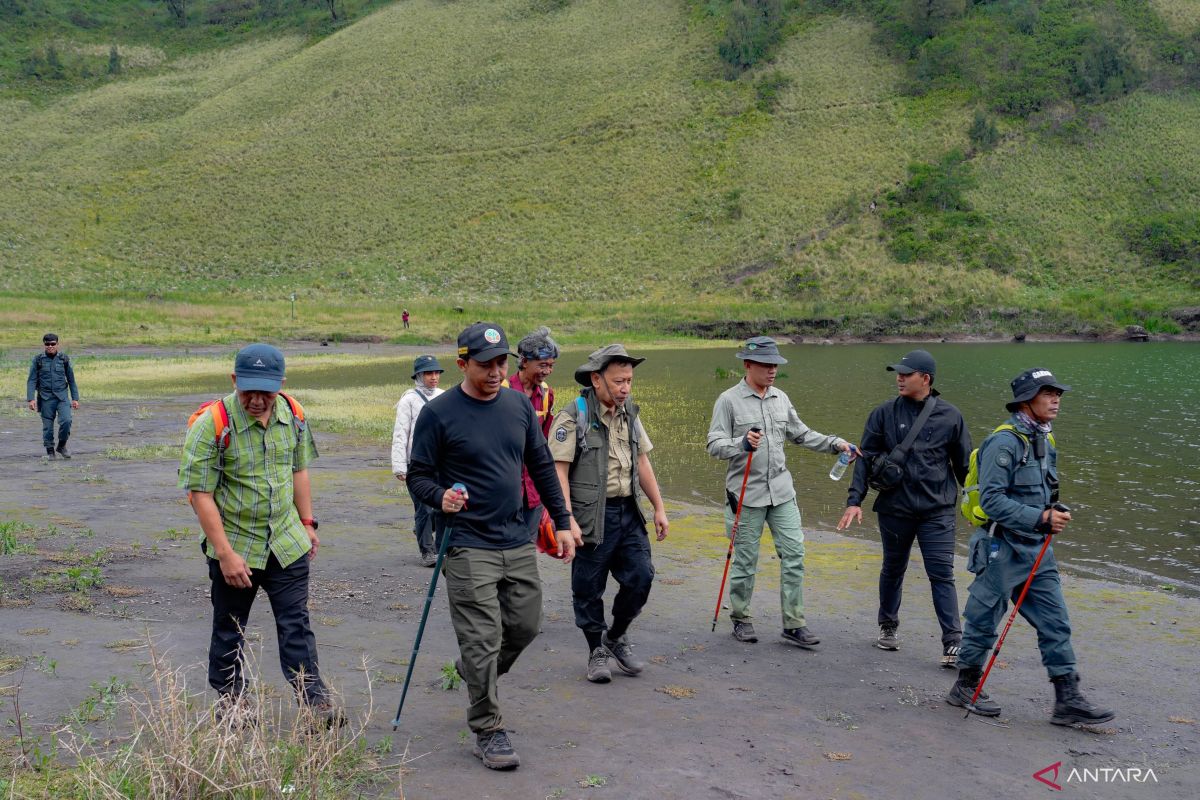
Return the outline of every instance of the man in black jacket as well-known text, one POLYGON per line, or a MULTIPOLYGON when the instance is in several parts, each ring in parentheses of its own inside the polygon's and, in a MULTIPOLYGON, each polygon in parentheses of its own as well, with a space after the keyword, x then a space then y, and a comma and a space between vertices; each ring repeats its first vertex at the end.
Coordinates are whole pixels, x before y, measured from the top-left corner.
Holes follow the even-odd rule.
POLYGON ((942 632, 942 666, 954 669, 962 636, 954 578, 955 516, 959 485, 965 480, 972 443, 960 411, 942 400, 934 387, 935 361, 927 351, 914 350, 886 369, 896 373, 898 397, 879 405, 869 414, 860 446, 868 458, 858 460, 848 494, 847 508, 837 527, 844 531, 852 522, 860 522, 871 458, 888 454, 905 440, 927 402, 935 405, 903 461, 903 476, 892 488, 879 492, 872 509, 877 513, 883 548, 883 560, 880 574, 878 622, 881 628, 876 647, 893 652, 899 648, 898 628, 903 582, 914 540, 919 544, 926 573, 930 582, 934 607, 942 632))
POLYGON ((462 656, 455 665, 469 690, 468 724, 476 734, 475 754, 490 769, 513 769, 521 764, 505 730, 497 695, 497 682, 538 634, 541 620, 542 596, 535 546, 530 540, 523 499, 522 466, 526 468, 552 518, 563 561, 570 562, 581 539, 579 529, 567 509, 549 450, 530 402, 522 393, 502 388, 510 353, 504 331, 496 324, 481 322, 467 328, 459 335, 457 364, 464 376, 462 383, 425 404, 416 421, 406 480, 413 497, 447 515, 437 527, 439 536, 449 536, 444 564, 450 612, 462 656), (457 481, 468 487, 465 495, 452 488, 457 481))

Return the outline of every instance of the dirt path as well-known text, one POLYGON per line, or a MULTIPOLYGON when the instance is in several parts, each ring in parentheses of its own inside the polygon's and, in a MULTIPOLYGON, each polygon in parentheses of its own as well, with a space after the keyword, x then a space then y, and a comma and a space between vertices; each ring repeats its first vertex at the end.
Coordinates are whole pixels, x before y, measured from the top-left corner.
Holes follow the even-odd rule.
MULTIPOLYGON (((745 646, 730 639, 727 620, 708 632, 724 552, 717 509, 671 504, 673 537, 654 548, 658 577, 647 611, 631 634, 649 665, 644 675, 599 686, 584 681, 585 643, 573 622, 566 568, 543 559, 546 616, 543 632, 501 684, 506 720, 525 764, 513 774, 491 773, 480 766, 465 742, 465 691, 443 692, 437 685, 439 667, 457 653, 441 590, 426 635, 402 730, 392 735, 390 724, 430 573, 417 564, 408 499, 387 469, 385 444, 370 448, 322 432, 314 420, 322 455, 312 473, 324 547, 315 566, 312 603, 323 669, 355 711, 365 703, 361 656, 371 657, 377 705, 367 733, 373 739, 391 736, 416 759, 403 787, 408 798, 763 798, 947 797, 998 792, 1025 798, 1048 790, 1032 773, 1060 761, 1059 782, 1077 797, 1192 798, 1200 795, 1200 694, 1195 685, 1200 602, 1067 575, 1067 587, 1085 687, 1095 699, 1118 709, 1118 718, 1100 733, 1049 726, 1052 690, 1039 663, 1033 632, 1019 621, 988 687, 1005 708, 998 724, 964 716, 941 700, 954 675, 936 664, 940 650, 926 582, 917 562, 910 571, 900 652, 886 653, 873 648, 878 547, 827 532, 810 532, 806 597, 811 627, 824 641, 815 653, 778 643, 777 560, 764 555, 756 602, 761 643, 745 646), (1157 784, 1066 782, 1071 770, 1152 767, 1157 784)), ((37 731, 48 731, 110 678, 136 682, 147 653, 137 643, 149 629, 178 665, 203 663, 209 631, 206 573, 196 545, 196 524, 174 485, 174 459, 120 460, 106 455, 112 448, 173 443, 196 397, 167 402, 90 404, 77 414, 73 461, 41 461, 38 422, 32 413, 0 415, 0 523, 21 521, 41 533, 34 552, 1 557, 0 651, 10 670, 24 659, 27 669, 0 676, 0 687, 22 680, 21 703, 37 731), (95 564, 105 584, 85 592, 93 607, 50 586, 68 564, 86 579, 95 564)), ((262 636, 263 678, 281 687, 268 608, 261 599, 250 628, 262 636)), ((204 678, 198 665, 189 678, 198 689, 204 678)), ((960 596, 969 577, 960 567, 960 596)))

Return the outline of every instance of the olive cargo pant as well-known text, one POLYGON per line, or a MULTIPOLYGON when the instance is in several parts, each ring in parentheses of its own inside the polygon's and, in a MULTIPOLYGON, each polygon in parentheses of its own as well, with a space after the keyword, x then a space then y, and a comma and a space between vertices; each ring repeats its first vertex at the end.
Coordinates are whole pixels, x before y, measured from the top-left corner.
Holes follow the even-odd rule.
POLYGON ((497 679, 510 670, 519 655, 536 638, 541 626, 542 594, 534 544, 526 544, 509 550, 449 547, 443 569, 446 580, 452 622, 458 640, 465 680, 469 693, 468 724, 475 733, 504 728, 497 693, 497 679))
MULTIPOLYGON (((804 551, 804 539, 798 507, 794 499, 780 505, 761 507, 743 507, 734 546, 733 562, 730 574, 730 594, 731 620, 744 621, 751 619, 749 608, 754 589, 759 555, 759 547, 764 523, 770 528, 780 562, 780 601, 784 629, 806 626, 803 603, 804 551)), ((734 514, 727 504, 725 511, 727 534, 732 528, 734 514)))

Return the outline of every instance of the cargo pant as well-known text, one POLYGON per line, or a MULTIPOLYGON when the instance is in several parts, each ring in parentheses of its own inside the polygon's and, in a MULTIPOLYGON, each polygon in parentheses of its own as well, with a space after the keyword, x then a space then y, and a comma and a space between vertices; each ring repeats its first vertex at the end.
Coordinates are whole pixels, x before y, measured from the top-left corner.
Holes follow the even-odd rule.
POLYGON ((877 618, 879 626, 898 627, 904 580, 914 541, 919 545, 923 564, 929 581, 935 612, 942 632, 941 641, 943 645, 958 644, 961 638, 958 602, 954 579, 955 519, 953 509, 944 513, 922 518, 883 514, 878 514, 883 556, 879 580, 879 608, 877 618))
MULTIPOLYGON (((1042 545, 1040 541, 999 533, 992 537, 980 536, 978 532, 971 540, 969 563, 972 569, 982 568, 968 590, 969 595, 964 611, 964 630, 958 661, 959 668, 971 666, 983 667, 997 638, 997 628, 1006 611, 1009 600, 1016 602, 1042 545), (990 553, 991 544, 999 545, 994 554, 990 553)), ((1036 629, 1042 662, 1051 678, 1076 672, 1076 659, 1071 643, 1071 628, 1052 545, 1044 556, 1019 612, 1036 629)))
MULTIPOLYGON (((780 505, 743 508, 735 541, 733 561, 730 573, 730 616, 733 621, 747 621, 751 619, 749 608, 755 584, 761 538, 764 525, 769 526, 780 562, 780 601, 784 629, 806 626, 802 595, 804 571, 804 539, 798 507, 794 499, 780 505)), ((732 530, 734 511, 727 504, 725 511, 727 534, 732 530)))
POLYGON ((73 417, 71 403, 56 397, 39 398, 38 407, 40 413, 42 424, 43 445, 47 451, 55 449, 54 425, 56 414, 58 419, 58 447, 62 449, 70 438, 73 417))
POLYGON ((497 679, 509 671, 520 654, 539 633, 541 622, 542 594, 534 544, 526 544, 505 551, 451 546, 447 551, 443 569, 446 580, 452 622, 459 645, 463 671, 469 694, 468 723, 474 733, 493 731, 504 727, 497 694, 497 679))

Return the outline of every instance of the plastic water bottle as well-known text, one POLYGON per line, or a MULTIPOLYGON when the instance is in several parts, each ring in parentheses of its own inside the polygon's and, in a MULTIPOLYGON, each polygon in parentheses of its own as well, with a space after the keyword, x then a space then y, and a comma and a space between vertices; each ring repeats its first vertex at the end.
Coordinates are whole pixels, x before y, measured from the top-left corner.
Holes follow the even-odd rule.
POLYGON ((830 479, 836 481, 841 479, 846 472, 851 459, 849 454, 845 452, 841 452, 829 473, 830 479))

